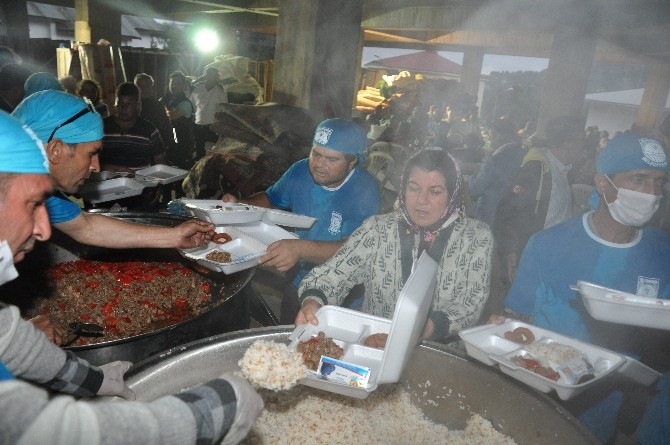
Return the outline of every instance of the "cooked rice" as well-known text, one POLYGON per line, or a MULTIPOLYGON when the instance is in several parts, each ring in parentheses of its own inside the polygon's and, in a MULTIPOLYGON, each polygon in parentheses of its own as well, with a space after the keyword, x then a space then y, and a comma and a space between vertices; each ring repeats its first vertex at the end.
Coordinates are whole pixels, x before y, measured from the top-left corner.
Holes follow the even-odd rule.
POLYGON ((526 346, 525 348, 531 355, 535 359, 549 366, 555 366, 585 355, 583 353, 572 347, 564 344, 553 342, 549 343, 538 341, 526 346))
POLYGON ((263 340, 257 340, 247 349, 243 357, 238 363, 245 378, 257 386, 275 391, 286 390, 294 387, 299 379, 305 377, 307 368, 303 362, 302 354, 290 349, 287 345, 263 340))
POLYGON ((265 402, 265 407, 256 424, 243 444, 252 445, 319 443, 325 441, 336 444, 350 443, 379 444, 447 444, 451 445, 496 444, 516 444, 513 440, 494 429, 491 423, 476 414, 468 420, 465 430, 449 430, 446 426, 435 423, 425 418, 419 407, 410 402, 409 393, 399 385, 383 385, 366 399, 355 399, 302 386, 280 393, 265 391, 260 392, 265 402))

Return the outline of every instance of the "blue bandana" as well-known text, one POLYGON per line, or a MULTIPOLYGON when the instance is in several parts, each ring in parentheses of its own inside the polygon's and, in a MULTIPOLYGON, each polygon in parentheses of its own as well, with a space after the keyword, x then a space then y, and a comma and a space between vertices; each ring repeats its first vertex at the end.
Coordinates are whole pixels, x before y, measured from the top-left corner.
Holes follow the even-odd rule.
POLYGON ((7 173, 36 174, 49 174, 48 161, 45 153, 42 144, 31 130, 22 124, 17 120, 5 112, 0 112, 0 172, 7 173))
POLYGON ((362 165, 365 159, 365 152, 367 148, 367 137, 365 131, 360 126, 353 122, 345 119, 336 118, 325 120, 316 127, 313 143, 315 145, 327 148, 348 155, 356 155, 359 159, 359 165, 362 165))
MULTIPOLYGON (((655 139, 632 133, 624 133, 613 138, 598 154, 596 160, 596 173, 610 175, 631 170, 642 169, 653 169, 668 173, 667 157, 661 143, 655 139)), ((597 208, 600 202, 600 198, 594 186, 589 201, 592 208, 597 208)))
POLYGON ((50 90, 63 91, 63 87, 55 76, 46 72, 37 72, 28 77, 24 84, 25 98, 34 93, 45 90, 50 90))
POLYGON ((654 139, 631 133, 625 133, 615 137, 598 153, 596 161, 596 172, 609 175, 636 169, 654 169, 666 172, 668 171, 668 165, 665 152, 660 142, 654 139))
POLYGON ((66 143, 73 143, 92 142, 101 140, 103 136, 103 124, 100 115, 96 112, 91 104, 76 96, 61 91, 49 90, 44 90, 31 95, 23 100, 12 113, 17 118, 26 125, 31 128, 42 142, 46 144, 54 129, 83 110, 90 107, 91 112, 86 113, 77 119, 57 129, 53 137, 61 140, 66 143))

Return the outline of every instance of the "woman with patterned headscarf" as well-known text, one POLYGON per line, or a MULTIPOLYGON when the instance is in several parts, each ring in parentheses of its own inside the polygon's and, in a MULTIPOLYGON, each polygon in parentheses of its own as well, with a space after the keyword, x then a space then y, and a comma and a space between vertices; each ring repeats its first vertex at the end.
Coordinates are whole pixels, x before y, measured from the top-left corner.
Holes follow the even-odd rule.
MULTIPOLYGON (((323 305, 341 305, 349 290, 356 284, 365 284, 365 296, 361 310, 377 316, 392 318, 397 299, 418 258, 425 251, 439 264, 435 293, 423 337, 438 340, 476 323, 488 298, 493 240, 488 225, 464 216, 464 184, 458 163, 444 150, 430 146, 418 152, 407 161, 403 174, 397 210, 391 213, 371 217, 353 234, 342 248, 327 262, 315 268, 303 279, 299 291, 302 308, 296 319, 296 324, 315 323, 315 312, 323 305)), ((385 337, 377 345, 384 346, 385 337)))

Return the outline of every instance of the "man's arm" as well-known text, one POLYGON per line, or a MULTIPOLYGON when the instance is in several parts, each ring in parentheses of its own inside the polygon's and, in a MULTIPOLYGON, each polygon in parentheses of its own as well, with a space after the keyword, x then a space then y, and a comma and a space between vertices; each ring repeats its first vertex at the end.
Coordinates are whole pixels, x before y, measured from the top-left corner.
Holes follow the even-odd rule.
POLYGON ((195 220, 190 220, 174 227, 162 227, 140 224, 121 220, 102 215, 83 212, 78 216, 70 221, 54 224, 54 226, 80 243, 109 248, 189 248, 198 247, 206 243, 211 237, 214 227, 211 223, 195 220))

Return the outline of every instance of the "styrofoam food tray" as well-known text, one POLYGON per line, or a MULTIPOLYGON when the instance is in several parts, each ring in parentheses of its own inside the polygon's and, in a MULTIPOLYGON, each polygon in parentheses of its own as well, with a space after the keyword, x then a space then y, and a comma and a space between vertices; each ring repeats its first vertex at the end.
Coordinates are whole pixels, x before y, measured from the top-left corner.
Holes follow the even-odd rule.
POLYGON ((488 324, 459 331, 459 335, 464 342, 468 355, 488 365, 494 366, 498 365, 502 372, 540 391, 547 393, 553 391, 563 400, 567 400, 580 393, 620 367, 625 361, 623 356, 603 348, 541 328, 518 321, 508 321, 502 324, 488 324), (526 345, 516 343, 504 338, 504 333, 520 327, 524 327, 529 329, 533 332, 536 342, 559 343, 572 347, 586 355, 589 362, 593 365, 595 378, 580 384, 569 384, 558 381, 554 381, 516 364, 510 360, 513 356, 527 354, 526 345))
POLYGON ((670 330, 670 300, 646 297, 636 295, 612 289, 579 280, 573 288, 581 294, 585 306, 589 314, 595 319, 608 322, 666 330, 670 330))
POLYGON ((243 204, 231 203, 226 203, 220 200, 210 200, 182 199, 182 202, 188 211, 194 216, 198 218, 212 223, 216 225, 237 224, 242 224, 260 221, 265 213, 265 209, 243 204))
POLYGON ((326 380, 313 371, 309 371, 306 377, 300 380, 300 384, 356 398, 365 398, 381 384, 397 382, 419 339, 424 327, 433 296, 437 263, 424 252, 401 291, 391 320, 349 309, 333 306, 323 306, 317 312, 318 325, 306 324, 297 326, 289 337, 289 348, 295 349, 300 342, 308 340, 322 331, 344 349, 344 354, 339 360, 361 366, 370 368, 370 376, 366 387, 351 386, 326 380), (388 333, 386 346, 383 350, 366 346, 362 343, 368 336, 377 333, 388 333))
POLYGON ((280 239, 297 239, 294 235, 277 226, 271 225, 261 222, 247 225, 233 226, 219 226, 214 230, 218 233, 228 233, 233 240, 223 244, 211 242, 199 248, 179 251, 182 256, 195 261, 202 266, 215 271, 230 274, 256 266, 260 257, 265 253, 269 244, 280 239), (206 259, 206 255, 215 250, 225 251, 231 254, 231 262, 225 263, 220 263, 206 259))
POLYGON ((135 175, 138 179, 155 182, 159 184, 169 184, 183 179, 187 176, 188 172, 187 170, 177 168, 167 165, 161 164, 157 164, 152 166, 135 171, 135 175))
MULTIPOLYGON (((313 225, 316 220, 316 218, 304 215, 296 214, 291 212, 274 209, 262 208, 264 211, 262 221, 288 227, 308 229, 313 225)), ((255 208, 261 209, 259 206, 255 208)))
POLYGON ((95 182, 87 182, 79 189, 78 193, 84 200, 93 204, 126 198, 140 195, 144 189, 143 185, 132 179, 123 177, 124 178, 118 178, 95 182))
POLYGON ((126 172, 102 171, 97 172, 93 171, 90 175, 87 181, 102 181, 121 177, 125 177, 130 174, 126 172))

